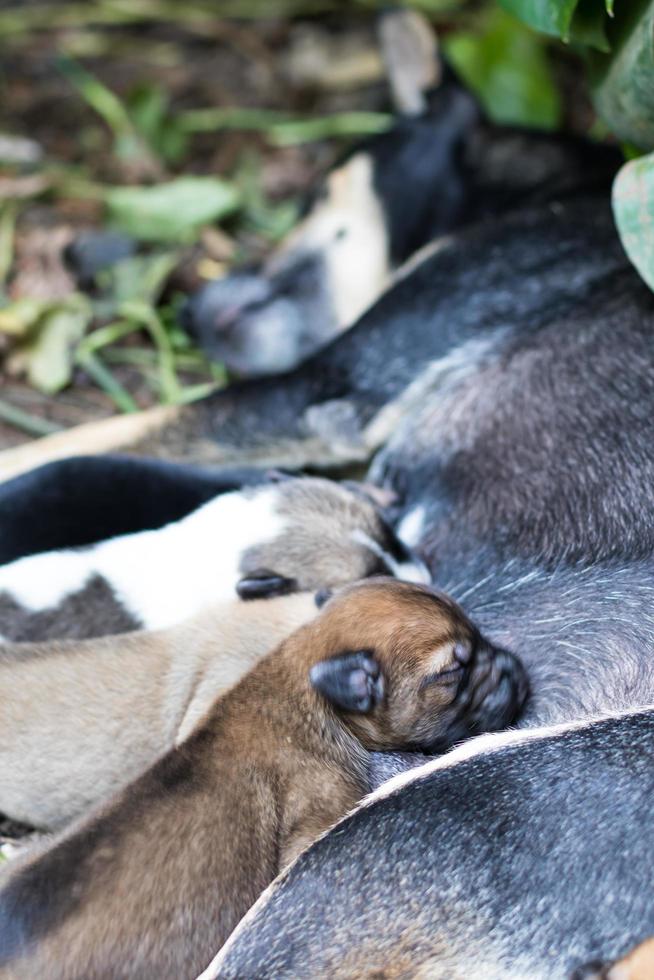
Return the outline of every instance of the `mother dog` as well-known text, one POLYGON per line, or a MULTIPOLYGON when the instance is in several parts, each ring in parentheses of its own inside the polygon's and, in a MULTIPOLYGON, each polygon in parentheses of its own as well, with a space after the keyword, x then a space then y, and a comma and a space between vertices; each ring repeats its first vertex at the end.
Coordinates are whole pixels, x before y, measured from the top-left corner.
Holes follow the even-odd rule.
MULTIPOLYGON (((284 378, 237 386, 189 409, 150 416, 118 437, 138 451, 215 463, 267 462, 299 465, 372 461, 371 476, 397 494, 396 518, 404 535, 421 549, 437 582, 454 593, 495 643, 519 648, 531 673, 534 698, 526 724, 568 721, 654 701, 652 600, 654 528, 652 513, 654 386, 654 300, 625 261, 606 205, 593 198, 549 205, 462 233, 413 266, 356 325, 318 356, 284 378)), ((584 931, 595 928, 594 948, 606 956, 618 955, 636 940, 618 918, 595 916, 586 902, 584 931)), ((97 429, 42 444, 52 457, 99 438, 97 429)), ((411 893, 420 915, 436 921, 429 875, 411 893)), ((553 766, 553 786, 565 797, 574 787, 574 775, 562 756, 553 766)), ((607 857, 603 868, 633 896, 643 893, 637 874, 620 875, 620 867, 607 857)), ((328 845, 337 849, 356 824, 343 824, 317 852, 316 874, 330 876, 321 856, 328 845)), ((550 889, 553 905, 542 908, 535 922, 559 918, 569 902, 568 893, 550 889)), ((398 840, 411 841, 412 809, 397 802, 398 840)), ((435 808, 420 825, 430 847, 440 832, 435 808)), ((625 789, 638 812, 649 785, 637 779, 625 789)), ((399 873, 414 866, 393 857, 392 839, 379 858, 399 873)), ((387 915, 407 924, 395 902, 408 909, 405 897, 395 890, 387 915)), ((591 795, 587 822, 580 811, 575 832, 582 844, 594 810, 591 795)), ((338 907, 341 917, 360 922, 349 899, 338 907)), ((7 472, 16 472, 29 456, 5 457, 7 472)), ((528 790, 526 785, 506 803, 509 816, 528 790)), ((116 426, 102 429, 105 446, 115 443, 116 426)), ((651 874, 648 848, 638 859, 651 874)), ((529 780, 538 801, 542 781, 529 780)), ((543 976, 562 976, 559 963, 543 976)), ((365 871, 365 847, 355 867, 365 871)), ((555 879, 565 871, 565 862, 556 866, 555 879)), ((624 755, 614 754, 617 772, 624 755)))

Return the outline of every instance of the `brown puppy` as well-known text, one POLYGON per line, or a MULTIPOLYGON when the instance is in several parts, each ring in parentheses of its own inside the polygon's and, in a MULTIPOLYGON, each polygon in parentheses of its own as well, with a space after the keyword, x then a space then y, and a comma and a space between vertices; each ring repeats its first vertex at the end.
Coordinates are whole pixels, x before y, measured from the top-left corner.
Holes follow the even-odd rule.
POLYGON ((131 977, 179 980, 194 977, 206 965, 259 894, 290 859, 355 805, 365 792, 368 751, 404 746, 441 748, 462 735, 509 724, 525 699, 526 683, 521 664, 507 652, 493 650, 455 604, 424 587, 387 579, 352 585, 330 600, 317 618, 297 631, 216 703, 194 733, 133 784, 41 854, 12 866, 0 895, 0 977, 13 979, 48 976, 48 980, 88 980, 131 977))
POLYGON ((172 747, 185 739, 218 696, 232 686, 264 655, 317 612, 312 592, 269 599, 218 603, 184 623, 165 630, 139 632, 90 640, 0 646, 0 813, 38 829, 58 829, 134 779, 172 747))

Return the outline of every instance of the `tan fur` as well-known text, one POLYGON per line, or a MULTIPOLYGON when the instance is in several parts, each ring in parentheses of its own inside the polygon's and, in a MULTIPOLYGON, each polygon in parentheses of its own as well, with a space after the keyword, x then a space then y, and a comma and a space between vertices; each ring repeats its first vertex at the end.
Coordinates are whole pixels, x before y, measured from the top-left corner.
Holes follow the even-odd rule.
POLYGON ((256 661, 317 612, 312 593, 255 601, 222 603, 173 628, 79 642, 57 642, 0 647, 0 773, 0 813, 43 830, 57 828, 128 783, 174 745, 186 738, 217 697, 240 679, 256 661))
POLYGON ((654 939, 650 938, 639 945, 626 956, 611 966, 605 975, 607 980, 654 980, 654 939))
POLYGON ((327 175, 325 200, 316 203, 307 218, 298 225, 269 259, 265 270, 272 275, 280 274, 289 258, 293 261, 298 253, 321 254, 326 267, 327 287, 339 331, 347 329, 377 299, 389 282, 391 269, 386 218, 374 188, 373 162, 369 154, 360 151, 327 175), (339 235, 339 231, 346 231, 347 235, 339 235))
POLYGON ((367 751, 410 743, 438 732, 456 697, 451 685, 433 673, 454 666, 453 643, 474 644, 477 633, 458 608, 424 588, 390 580, 377 580, 349 587, 328 602, 317 618, 296 632, 216 703, 201 726, 136 782, 42 853, 11 868, 0 897, 0 951, 6 959, 0 975, 5 980, 47 977, 52 980, 105 980, 130 977, 178 980, 197 976, 278 870, 310 840, 344 815, 366 791, 367 751), (384 678, 384 699, 366 715, 337 712, 313 688, 308 677, 311 666, 347 651, 373 651, 384 678))
POLYGON ((181 411, 177 407, 163 406, 139 413, 124 415, 85 424, 0 452, 0 481, 7 480, 45 463, 75 455, 97 454, 138 445, 162 430, 174 425, 181 411))

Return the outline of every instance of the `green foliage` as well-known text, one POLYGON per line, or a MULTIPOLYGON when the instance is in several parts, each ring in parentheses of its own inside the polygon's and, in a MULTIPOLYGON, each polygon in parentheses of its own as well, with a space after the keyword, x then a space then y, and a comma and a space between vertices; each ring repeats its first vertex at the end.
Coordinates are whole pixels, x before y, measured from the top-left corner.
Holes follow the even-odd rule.
POLYGON ((606 51, 608 47, 605 30, 606 15, 613 15, 613 0, 499 0, 505 9, 537 30, 563 39, 576 41, 606 51))
POLYGON ((560 37, 567 37, 573 14, 578 0, 501 0, 502 5, 505 9, 537 30, 560 37))
MULTIPOLYGON (((604 123, 622 141, 627 157, 634 157, 638 149, 654 149, 654 0, 630 0, 614 8, 612 0, 499 0, 504 7, 537 29, 586 46, 590 50, 588 59, 594 102, 604 123)), ((630 159, 620 171, 613 187, 613 206, 616 223, 625 251, 644 280, 654 290, 654 154, 645 157, 630 159)))
POLYGON ((603 4, 594 0, 581 0, 575 12, 569 31, 569 35, 572 41, 578 45, 582 45, 592 49, 606 53, 610 51, 610 46, 607 34, 607 11, 603 4))
POLYGON ((623 245, 630 259, 650 288, 654 289, 654 235, 651 231, 654 227, 654 153, 625 164, 615 180, 613 190, 613 207, 615 219, 623 245))
MULTIPOLYGON (((204 36, 223 18, 238 17, 241 30, 247 19, 342 13, 342 0, 198 0, 96 0, 92 5, 76 0, 35 0, 0 11, 0 35, 15 50, 31 45, 33 37, 58 30, 59 69, 87 107, 76 139, 80 163, 37 163, 43 181, 31 195, 103 201, 109 222, 148 246, 99 274, 93 294, 48 302, 28 297, 9 303, 17 219, 28 205, 25 199, 0 203, 0 331, 12 339, 10 357, 42 391, 56 392, 70 380, 75 365, 83 369, 123 412, 139 408, 133 396, 121 383, 124 365, 134 369, 163 402, 184 402, 205 393, 213 383, 226 383, 224 369, 206 362, 175 322, 174 270, 187 252, 177 246, 196 242, 205 226, 231 217, 224 258, 218 250, 215 266, 246 258, 251 239, 275 241, 284 236, 299 217, 296 200, 270 201, 264 193, 260 150, 242 153, 227 180, 193 176, 170 178, 190 165, 199 134, 234 130, 257 131, 268 145, 281 146, 381 132, 394 123, 386 113, 348 111, 299 115, 263 107, 246 98, 245 104, 198 106, 177 97, 174 105, 158 72, 143 74, 149 80, 117 94, 75 58, 87 59, 101 75, 103 58, 124 52, 121 44, 145 25, 175 25, 171 37, 204 36), (102 186, 105 179, 130 186, 102 186), (110 165, 96 167, 99 156, 110 165)), ((464 81, 476 92, 491 117, 499 122, 555 128, 562 118, 560 99, 550 68, 550 52, 557 37, 586 59, 599 119, 592 131, 602 139, 615 134, 632 157, 654 148, 654 0, 598 0, 407 0, 407 5, 422 9, 440 28, 444 52, 464 81)), ((627 163, 615 183, 613 202, 617 226, 631 261, 654 289, 654 155, 627 163)), ((0 402, 0 416, 34 434, 44 434, 52 424, 0 402)), ((388 5, 382 0, 354 0, 360 15, 370 17, 388 5)))
POLYGON ((591 79, 596 107, 604 120, 620 140, 647 150, 654 149, 654 0, 635 0, 627 7, 617 9, 614 27, 611 32, 612 56, 595 56, 591 62, 591 79))
POLYGON ((239 205, 239 194, 234 185, 218 178, 187 176, 149 187, 113 187, 105 190, 104 198, 112 224, 131 236, 144 241, 175 242, 192 240, 202 226, 223 218, 236 210, 239 205))
POLYGON ((134 126, 155 154, 166 163, 175 164, 180 162, 188 147, 189 135, 177 116, 171 112, 169 97, 159 85, 151 83, 137 86, 130 94, 126 102, 126 109, 134 126))
POLYGON ((88 105, 101 117, 114 135, 114 151, 118 159, 128 162, 139 162, 151 171, 157 168, 151 149, 136 128, 125 107, 119 98, 84 67, 69 56, 61 55, 58 59, 58 67, 88 105))
POLYGON ((223 130, 238 130, 262 132, 273 145, 283 146, 294 145, 336 137, 358 137, 387 131, 393 124, 393 118, 389 113, 373 112, 342 112, 324 116, 298 117, 291 114, 262 108, 240 107, 213 107, 204 109, 187 110, 178 114, 177 123, 185 133, 216 132, 223 130))
POLYGON ((27 345, 26 352, 28 359, 28 378, 36 388, 48 394, 52 394, 61 390, 70 382, 72 371, 72 355, 76 346, 83 336, 91 320, 91 306, 83 296, 73 295, 65 303, 55 306, 44 315, 34 340, 27 345))
POLYGON ((500 10, 496 9, 488 12, 475 30, 449 35, 444 43, 445 54, 459 74, 478 96, 491 117, 498 122, 555 128, 560 118, 560 99, 552 78, 546 51, 541 38, 512 17, 500 10))
POLYGON ((175 252, 169 251, 127 257, 98 273, 97 280, 103 294, 103 302, 108 316, 113 316, 123 303, 136 300, 155 305, 159 298, 169 276, 175 267, 179 255, 175 252))
POLYGON ((0 331, 21 339, 13 358, 24 366, 31 384, 42 392, 53 394, 65 387, 70 382, 75 348, 83 336, 91 320, 92 310, 89 301, 79 293, 73 293, 64 300, 48 302, 26 298, 7 305, 0 313, 0 331))
POLYGON ((613 0, 499 0, 503 7, 532 27, 576 44, 579 49, 588 49, 590 72, 595 103, 603 119, 620 139, 648 149, 654 147, 654 0, 628 0, 614 9, 613 0))

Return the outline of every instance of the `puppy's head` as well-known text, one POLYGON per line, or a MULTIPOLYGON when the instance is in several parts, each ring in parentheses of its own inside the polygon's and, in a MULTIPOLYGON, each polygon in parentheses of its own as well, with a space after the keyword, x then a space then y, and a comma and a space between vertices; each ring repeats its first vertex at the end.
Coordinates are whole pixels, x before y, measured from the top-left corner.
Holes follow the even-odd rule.
POLYGON ((385 214, 374 184, 376 166, 374 156, 362 148, 331 170, 307 215, 260 269, 239 272, 206 285, 184 305, 182 316, 184 327, 212 357, 225 363, 229 370, 241 377, 255 377, 287 371, 351 324, 378 296, 387 283, 390 272, 385 214))
POLYGON ((278 527, 275 534, 247 548, 240 558, 237 592, 244 599, 265 597, 292 592, 328 588, 333 589, 370 576, 393 575, 414 581, 428 581, 428 572, 410 553, 382 518, 371 498, 350 488, 321 478, 286 478, 268 487, 251 490, 252 497, 267 495, 270 518, 266 525, 278 527))
POLYGON ((332 707, 352 733, 370 750, 385 750, 401 747, 440 752, 465 737, 502 728, 513 722, 525 703, 528 688, 525 670, 512 654, 492 647, 452 600, 423 586, 381 579, 348 587, 327 600, 310 630, 316 657, 309 674, 311 685, 332 707))

